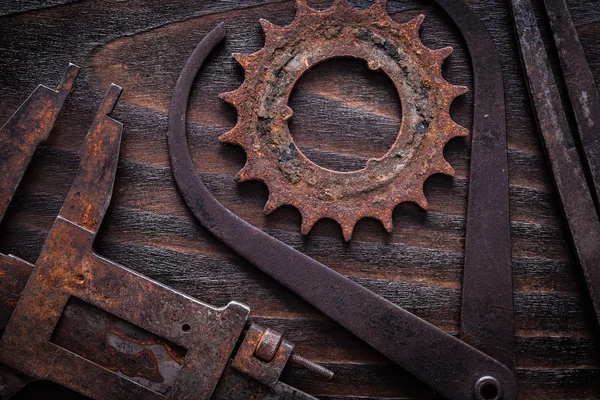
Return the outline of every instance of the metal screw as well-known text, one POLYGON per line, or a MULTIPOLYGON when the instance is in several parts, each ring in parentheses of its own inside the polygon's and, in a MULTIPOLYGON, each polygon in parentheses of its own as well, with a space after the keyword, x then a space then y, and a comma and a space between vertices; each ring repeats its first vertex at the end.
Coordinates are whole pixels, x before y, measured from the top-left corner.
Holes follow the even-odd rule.
POLYGON ((270 362, 275 356, 283 339, 282 334, 275 330, 267 328, 263 333, 255 351, 255 356, 261 360, 265 362, 270 362))
POLYGON ((330 379, 335 375, 331 370, 305 358, 293 352, 290 358, 290 361, 296 364, 305 368, 310 371, 326 378, 326 379, 330 379))

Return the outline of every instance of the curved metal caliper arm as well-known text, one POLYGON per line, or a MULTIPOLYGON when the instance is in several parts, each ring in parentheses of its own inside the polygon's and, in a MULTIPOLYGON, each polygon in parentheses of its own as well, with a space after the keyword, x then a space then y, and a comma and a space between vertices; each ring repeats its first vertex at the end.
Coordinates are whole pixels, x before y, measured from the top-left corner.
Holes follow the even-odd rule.
POLYGON ((176 84, 169 114, 168 144, 174 176, 187 205, 199 221, 219 239, 240 255, 386 356, 427 384, 446 398, 459 400, 470 399, 487 399, 481 389, 481 378, 492 377, 498 382, 500 392, 496 398, 516 399, 516 380, 510 369, 493 358, 443 331, 352 281, 313 259, 297 251, 247 223, 221 205, 210 193, 198 175, 191 159, 186 138, 186 111, 191 88, 196 75, 208 54, 225 36, 225 27, 221 23, 209 33, 196 48, 186 63, 176 84))

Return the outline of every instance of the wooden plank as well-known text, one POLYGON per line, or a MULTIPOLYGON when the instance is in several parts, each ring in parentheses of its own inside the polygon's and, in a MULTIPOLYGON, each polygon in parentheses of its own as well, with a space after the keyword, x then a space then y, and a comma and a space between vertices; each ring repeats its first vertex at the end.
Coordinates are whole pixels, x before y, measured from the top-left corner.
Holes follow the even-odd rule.
MULTIPOLYGON (((170 173, 166 141, 166 118, 172 90, 183 63, 199 39, 219 21, 228 20, 229 38, 210 58, 195 85, 190 108, 189 134, 192 154, 200 174, 216 197, 242 218, 449 332, 458 332, 470 146, 468 139, 455 139, 446 146, 445 156, 457 171, 456 177, 434 176, 424 184, 430 207, 428 213, 411 204, 401 204, 394 212, 394 232, 388 236, 376 220, 359 221, 352 242, 345 244, 338 226, 331 221, 319 221, 307 237, 299 235, 300 213, 287 206, 266 217, 261 213, 268 194, 264 185, 256 182, 236 184, 234 176, 244 163, 244 152, 237 147, 220 145, 216 138, 236 124, 236 111, 216 98, 219 93, 237 88, 243 80, 243 71, 229 55, 233 52, 250 53, 263 45, 259 17, 284 26, 294 19, 293 1, 255 0, 240 2, 217 2, 184 0, 76 1, 29 1, 1 10, 0 27, 0 88, 0 120, 5 121, 37 84, 56 85, 68 60, 84 67, 47 144, 39 149, 0 228, 0 251, 14 254, 34 263, 71 183, 78 164, 77 151, 108 85, 113 81, 125 89, 114 116, 125 124, 122 151, 112 204, 95 247, 101 254, 206 302, 221 306, 234 299, 249 304, 257 322, 285 331, 301 353, 332 368, 337 374, 333 381, 323 381, 302 371, 288 371, 285 380, 324 399, 433 399, 432 391, 228 250, 194 221, 179 196, 170 173)), ((524 399, 579 399, 600 397, 599 337, 570 246, 555 192, 530 111, 506 1, 469 1, 485 21, 500 51, 505 76, 509 141, 509 167, 518 368, 520 397, 524 399)), ((341 170, 353 170, 383 153, 393 140, 401 120, 399 101, 385 76, 368 71, 360 61, 337 60, 313 68, 298 84, 289 102, 295 113, 291 130, 302 151, 318 164, 341 170)), ((388 10, 396 21, 406 21, 422 12, 426 17, 421 36, 427 47, 438 48, 449 45, 456 49, 443 68, 447 81, 472 87, 470 67, 463 42, 447 17, 432 2, 389 0, 388 10)), ((596 79, 600 83, 600 2, 572 0, 568 4, 596 79)), ((452 118, 469 128, 472 115, 471 92, 453 103, 452 118)), ((331 0, 313 0, 310 4, 324 9, 331 0)), ((31 389, 21 398, 39 398, 41 392, 31 389)), ((364 8, 373 1, 353 0, 351 4, 364 8)), ((543 32, 550 46, 546 25, 543 32)))

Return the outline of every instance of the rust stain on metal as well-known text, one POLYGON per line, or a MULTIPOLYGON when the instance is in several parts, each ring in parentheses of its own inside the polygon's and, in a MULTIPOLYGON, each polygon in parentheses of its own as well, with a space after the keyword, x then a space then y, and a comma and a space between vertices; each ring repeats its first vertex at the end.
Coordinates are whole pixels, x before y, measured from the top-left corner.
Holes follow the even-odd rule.
POLYGON ((30 162, 34 152, 38 145, 48 137, 58 115, 64 104, 66 98, 72 88, 79 71, 79 67, 70 63, 61 82, 56 90, 40 85, 36 89, 0 130, 0 186, 0 221, 1 221, 22 177, 30 162))
POLYGON ((271 329, 265 329, 258 325, 252 324, 249 328, 231 364, 233 368, 245 374, 270 387, 274 387, 278 382, 279 377, 292 353, 294 346, 292 343, 282 337, 280 333, 271 329), (265 336, 270 337, 275 340, 269 359, 261 358, 261 352, 265 353, 261 346, 265 346, 265 336))
POLYGON ((117 167, 122 125, 108 116, 117 102, 122 89, 112 84, 91 127, 80 153, 80 168, 15 309, 0 340, 0 361, 8 366, 35 378, 51 380, 98 400, 121 398, 125 392, 130 399, 165 399, 156 390, 162 388, 152 383, 169 378, 171 384, 165 393, 168 398, 188 398, 191 392, 197 398, 210 398, 247 321, 249 308, 234 301, 221 308, 209 306, 139 275, 94 253, 92 245, 110 201, 117 167), (96 330, 75 326, 85 339, 96 338, 100 340, 75 342, 70 336, 69 329, 60 330, 60 322, 73 300, 91 306, 82 314, 94 320, 89 309, 98 309, 146 332, 186 350, 182 364, 171 362, 166 369, 160 367, 157 357, 125 337, 115 334, 119 329, 96 330), (143 376, 149 383, 115 373, 116 369, 126 375, 143 376), (126 367, 129 361, 137 361, 139 370, 126 367), (108 338, 110 349, 96 349, 105 345, 108 338))
POLYGON ((233 129, 220 137, 220 141, 242 146, 247 154, 246 164, 237 177, 239 181, 260 180, 268 186, 270 195, 264 210, 266 215, 285 204, 295 206, 302 214, 301 234, 307 234, 317 220, 329 217, 340 224, 345 240, 350 240, 356 223, 361 218, 370 217, 380 220, 389 233, 392 229, 392 211, 400 202, 411 201, 427 209, 427 201, 423 193, 423 182, 434 173, 454 174, 454 170, 443 157, 443 148, 450 138, 468 135, 467 130, 452 121, 449 112, 452 101, 467 91, 467 87, 451 85, 442 78, 441 64, 453 52, 451 47, 434 50, 424 47, 418 36, 423 14, 404 24, 395 23, 386 12, 386 1, 378 0, 370 9, 356 10, 345 0, 336 0, 330 9, 319 11, 310 8, 304 0, 296 0, 297 16, 289 26, 278 27, 265 20, 260 20, 265 36, 265 46, 256 53, 247 55, 233 54, 245 71, 245 80, 238 90, 221 94, 221 98, 234 106, 238 113, 238 122, 233 129), (340 57, 364 59, 372 70, 382 70, 394 83, 402 103, 402 124, 395 142, 383 157, 369 160, 364 169, 351 172, 337 172, 320 167, 308 159, 295 145, 287 124, 293 113, 287 103, 295 83, 311 67, 326 60, 340 57))

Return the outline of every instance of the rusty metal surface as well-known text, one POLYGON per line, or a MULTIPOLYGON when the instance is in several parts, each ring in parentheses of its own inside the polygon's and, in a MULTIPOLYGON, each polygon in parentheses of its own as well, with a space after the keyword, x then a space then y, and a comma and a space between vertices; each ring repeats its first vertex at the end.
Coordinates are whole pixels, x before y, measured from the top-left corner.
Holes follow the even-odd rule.
POLYGON ((16 306, 33 268, 33 265, 15 256, 0 254, 0 331, 4 329, 8 323, 13 311, 16 306))
MULTIPOLYGON (((78 299, 72 297, 67 304, 51 337, 51 342, 97 364, 159 393, 166 394, 183 363, 186 351, 180 347, 78 299)), ((258 399, 307 399, 315 398, 280 381, 270 387, 249 376, 230 367, 231 360, 222 375, 211 399, 246 399, 250 397, 258 399)), ((3 259, 0 264, 0 331, 5 329, 34 266, 18 258, 0 255, 3 259)), ((32 379, 14 370, 0 364, 0 399, 7 399, 32 379)), ((329 378, 333 377, 331 371, 310 362, 293 352, 289 361, 329 378)))
MULTIPOLYGON (((60 346, 74 346, 68 338, 55 335, 69 301, 83 302, 166 340, 187 351, 182 365, 167 394, 166 398, 181 398, 193 393, 196 398, 210 398, 245 325, 249 312, 246 306, 233 302, 222 308, 213 307, 171 290, 93 253, 92 244, 110 200, 117 164, 122 125, 108 116, 118 99, 121 89, 112 85, 93 123, 80 153, 81 165, 71 189, 50 233, 23 293, 0 341, 0 361, 29 375, 42 379, 49 379, 95 399, 127 398, 132 399, 159 399, 164 397, 151 389, 99 365, 60 346)), ((113 342, 118 347, 119 338, 112 337, 113 342)), ((147 382, 153 374, 145 375, 147 382)), ((146 357, 152 355, 142 351, 146 357)))
POLYGON ((38 145, 47 138, 79 72, 79 67, 70 63, 61 82, 55 90, 42 85, 38 86, 28 98, 0 130, 0 179, 3 183, 0 187, 0 221, 1 221, 22 177, 30 162, 34 152, 38 145))
POLYGON ((246 400, 250 399, 255 400, 315 400, 317 399, 309 395, 282 382, 278 382, 273 388, 269 387, 233 368, 230 362, 226 368, 220 381, 212 397, 213 400, 246 400))
MULTIPOLYGON (((47 138, 74 83, 79 71, 79 67, 70 63, 61 82, 55 90, 42 85, 38 86, 34 91, 4 125, 0 130, 0 189, 0 220, 1 222, 7 209, 38 145, 47 138)), ((0 293, 0 303, 9 305, 9 307, 0 307, 0 333, 8 321, 28 278, 32 266, 24 261, 14 257, 0 254, 0 279, 3 283, 0 293)), ((0 364, 0 398, 7 398, 18 391, 30 378, 0 364)))
POLYGON ((548 15, 561 66, 563 77, 577 124, 577 131, 582 147, 583 158, 593 183, 591 194, 596 197, 596 204, 600 195, 600 96, 591 70, 588 64, 576 30, 564 0, 544 0, 545 7, 548 15))
POLYGON ((188 207, 199 221, 220 240, 257 267, 307 301, 325 314, 440 393, 445 397, 459 400, 481 398, 481 394, 475 391, 484 376, 498 380, 498 390, 505 400, 516 399, 516 380, 513 372, 500 362, 390 302, 316 261, 257 229, 229 211, 213 197, 197 174, 187 146, 186 131, 186 111, 192 85, 196 75, 207 55, 225 36, 225 28, 221 23, 198 45, 186 63, 177 81, 169 113, 168 145, 174 177, 188 207))
POLYGON ((12 369, 0 364, 0 399, 7 399, 14 395, 26 384, 32 379, 12 369))
POLYGON ((282 338, 281 334, 275 331, 263 328, 256 324, 252 324, 246 333, 244 339, 235 355, 231 367, 247 375, 268 386, 273 387, 276 385, 283 370, 293 350, 294 345, 286 339, 282 338), (260 349, 264 336, 271 338, 278 336, 279 338, 273 347, 274 353, 270 359, 264 360, 259 357, 260 349))
POLYGON ((355 225, 359 219, 367 217, 378 219, 389 233, 392 229, 392 211, 400 202, 411 201, 426 209, 427 203, 423 191, 423 183, 431 175, 437 173, 454 174, 454 169, 444 160, 443 149, 450 138, 468 135, 467 130, 453 122, 449 113, 452 100, 467 91, 466 87, 451 85, 442 78, 441 65, 452 52, 450 47, 434 50, 424 47, 418 36, 423 14, 404 24, 395 23, 386 13, 386 0, 379 0, 367 10, 354 9, 346 0, 337 0, 328 10, 318 11, 307 6, 306 1, 296 1, 296 19, 287 27, 277 27, 265 20, 260 20, 265 36, 265 47, 255 53, 247 55, 233 54, 245 71, 245 82, 235 91, 221 94, 221 98, 234 106, 239 114, 236 126, 219 139, 224 142, 242 146, 247 153, 246 166, 237 174, 238 181, 261 180, 269 188, 269 199, 264 209, 267 214, 284 205, 294 205, 302 215, 301 234, 307 234, 318 219, 329 218, 340 223, 345 240, 350 240, 355 225), (368 160, 365 169, 351 172, 338 172, 323 168, 310 161, 295 144, 288 128, 288 121, 294 113, 287 104, 294 85, 308 69, 326 60, 341 57, 363 59, 372 70, 381 70, 391 79, 400 97, 402 108, 402 123, 396 141, 382 158, 368 160))
POLYGON ((523 68, 529 89, 530 98, 540 133, 558 191, 575 251, 588 288, 597 319, 600 323, 600 253, 600 224, 573 135, 570 129, 537 23, 535 13, 529 0, 512 0, 513 21, 519 45, 523 68))

